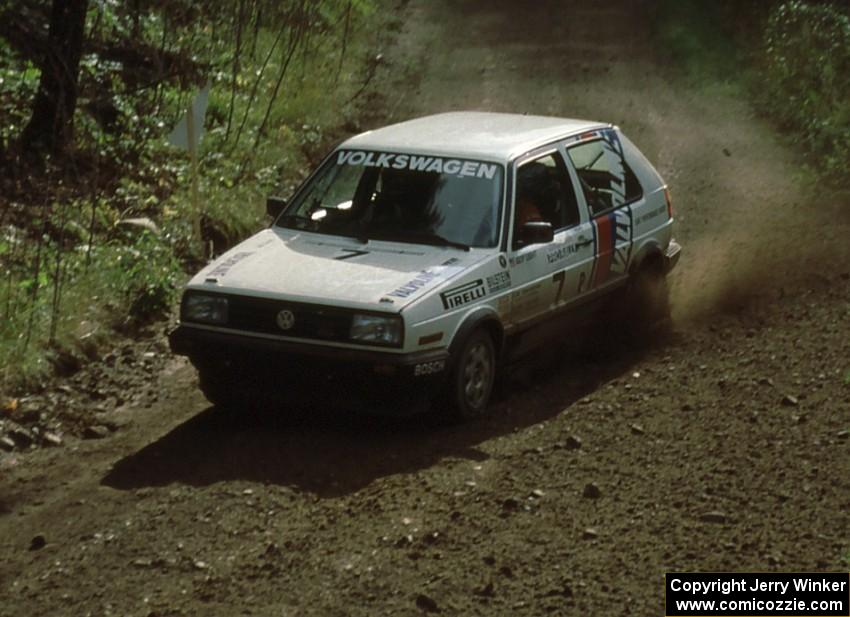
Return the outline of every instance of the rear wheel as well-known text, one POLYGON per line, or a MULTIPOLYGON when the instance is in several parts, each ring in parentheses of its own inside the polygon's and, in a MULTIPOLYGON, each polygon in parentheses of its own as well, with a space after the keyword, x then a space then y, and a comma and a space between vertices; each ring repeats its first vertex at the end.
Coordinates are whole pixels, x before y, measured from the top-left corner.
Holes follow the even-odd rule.
POLYGON ((496 377, 496 358, 495 347, 491 336, 485 330, 476 330, 464 342, 456 359, 453 363, 447 390, 447 403, 455 420, 466 420, 483 417, 486 413, 496 377))
POLYGON ((659 262, 654 260, 644 265, 635 273, 631 277, 626 290, 627 300, 624 307, 630 312, 627 322, 629 324, 628 331, 631 339, 636 342, 649 342, 655 337, 664 333, 670 328, 670 314, 669 293, 665 273, 659 262))

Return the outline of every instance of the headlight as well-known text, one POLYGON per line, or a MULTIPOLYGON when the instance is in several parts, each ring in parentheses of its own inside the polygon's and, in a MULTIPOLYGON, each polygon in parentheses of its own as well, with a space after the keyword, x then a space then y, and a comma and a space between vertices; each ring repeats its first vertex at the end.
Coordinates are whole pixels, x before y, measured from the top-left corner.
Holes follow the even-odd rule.
POLYGON ((402 340, 402 322, 400 317, 354 314, 350 331, 350 340, 360 342, 387 345, 400 345, 402 340))
POLYGON ((228 301, 225 297, 193 293, 185 295, 182 308, 182 320, 213 324, 223 324, 227 322, 228 316, 228 301))

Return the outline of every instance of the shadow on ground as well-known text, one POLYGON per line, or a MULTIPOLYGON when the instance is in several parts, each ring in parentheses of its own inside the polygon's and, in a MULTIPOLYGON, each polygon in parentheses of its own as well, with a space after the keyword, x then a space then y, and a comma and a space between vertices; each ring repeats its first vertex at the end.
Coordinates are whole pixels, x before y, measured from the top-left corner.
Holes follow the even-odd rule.
POLYGON ((239 410, 226 412, 211 406, 137 452, 117 462, 101 483, 122 490, 181 483, 199 487, 230 480, 243 480, 288 486, 326 498, 350 494, 368 485, 377 478, 426 468, 445 458, 487 459, 478 444, 551 418, 604 383, 625 373, 647 350, 621 349, 608 350, 603 357, 598 353, 542 358, 522 363, 511 370, 496 397, 491 418, 462 425, 441 426, 425 415, 398 419, 353 413, 342 406, 300 410, 294 419, 285 411, 256 415, 239 410))

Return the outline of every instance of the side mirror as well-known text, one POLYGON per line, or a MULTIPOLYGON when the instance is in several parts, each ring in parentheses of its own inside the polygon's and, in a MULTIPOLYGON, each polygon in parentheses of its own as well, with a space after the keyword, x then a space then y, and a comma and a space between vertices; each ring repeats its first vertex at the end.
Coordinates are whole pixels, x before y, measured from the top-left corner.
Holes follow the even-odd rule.
POLYGON ((266 210, 269 216, 276 219, 286 206, 287 202, 285 198, 274 196, 267 197, 266 210))
POLYGON ((551 223, 543 221, 532 221, 526 223, 521 227, 519 235, 519 242, 522 246, 526 246, 534 244, 542 244, 551 243, 555 237, 551 223))

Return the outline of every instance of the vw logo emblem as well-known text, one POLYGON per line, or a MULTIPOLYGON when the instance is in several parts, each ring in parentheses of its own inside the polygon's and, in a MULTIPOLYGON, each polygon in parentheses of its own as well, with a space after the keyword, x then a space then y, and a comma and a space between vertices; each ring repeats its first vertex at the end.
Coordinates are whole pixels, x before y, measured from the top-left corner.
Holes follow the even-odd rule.
POLYGON ((290 310, 284 309, 278 313, 276 318, 276 322, 280 329, 285 330, 289 330, 294 326, 295 322, 295 317, 294 313, 290 310))

